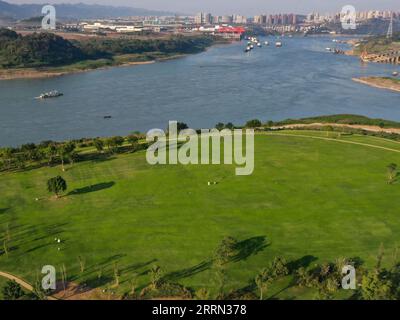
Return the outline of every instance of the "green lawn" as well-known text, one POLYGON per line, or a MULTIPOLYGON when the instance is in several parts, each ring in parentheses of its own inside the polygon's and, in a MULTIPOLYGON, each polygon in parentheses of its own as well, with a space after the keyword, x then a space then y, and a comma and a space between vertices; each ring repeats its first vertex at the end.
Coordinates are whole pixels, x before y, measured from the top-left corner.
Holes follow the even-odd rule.
MULTIPOLYGON (((368 267, 373 265, 381 242, 386 247, 385 263, 391 262, 391 254, 400 240, 400 226, 398 204, 400 184, 387 185, 386 168, 389 163, 400 163, 400 153, 368 146, 344 143, 350 141, 400 150, 400 144, 377 138, 364 136, 346 136, 336 139, 336 133, 298 131, 294 132, 285 131, 256 136, 255 172, 252 176, 235 176, 234 167, 229 165, 197 166, 148 166, 143 153, 120 155, 106 161, 77 163, 63 174, 59 167, 37 169, 19 173, 0 174, 0 230, 3 234, 8 223, 11 236, 9 256, 0 256, 0 270, 11 272, 33 282, 43 265, 65 266, 70 280, 103 286, 112 280, 113 263, 117 262, 121 273, 121 292, 128 289, 133 274, 137 272, 140 285, 145 285, 150 280, 147 272, 153 264, 160 265, 173 280, 196 289, 204 287, 212 289, 214 272, 201 264, 208 261, 218 243, 226 236, 232 236, 242 241, 244 249, 240 260, 229 264, 227 289, 245 287, 261 268, 266 267, 274 256, 284 256, 289 260, 296 260, 309 256, 312 264, 341 257, 360 257, 368 267), (79 193, 56 200, 50 199, 46 189, 46 179, 60 174, 68 181, 69 191, 79 189, 79 193), (80 275, 78 255, 86 260, 86 271, 80 275), (216 186, 208 186, 207 181, 219 181, 216 186), (63 243, 57 244, 54 238, 60 238, 63 243), (318 138, 335 138, 336 142, 318 138), (100 269, 103 277, 97 279, 100 269), (313 136, 317 138, 303 137, 299 135, 313 136)), ((313 296, 310 292, 293 288, 282 290, 290 283, 284 279, 272 287, 270 293, 282 298, 307 298, 313 296)))

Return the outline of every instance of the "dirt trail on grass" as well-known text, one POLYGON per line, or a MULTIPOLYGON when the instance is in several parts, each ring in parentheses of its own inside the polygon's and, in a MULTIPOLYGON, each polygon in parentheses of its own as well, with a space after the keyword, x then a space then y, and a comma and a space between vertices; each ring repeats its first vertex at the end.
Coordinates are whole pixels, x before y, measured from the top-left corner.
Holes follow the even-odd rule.
POLYGON ((344 127, 358 129, 374 132, 378 132, 393 133, 400 134, 400 128, 382 128, 378 126, 368 125, 345 124, 331 123, 320 123, 302 124, 298 123, 300 124, 291 124, 279 126, 272 127, 272 129, 295 129, 304 127, 307 128, 328 126, 346 128, 344 127))
POLYGON ((400 153, 400 150, 385 147, 369 144, 359 142, 344 140, 337 139, 333 138, 329 138, 314 136, 306 135, 294 134, 274 133, 264 133, 265 135, 276 136, 285 136, 307 138, 322 140, 328 141, 332 141, 342 143, 357 145, 375 148, 393 152, 400 153))
MULTIPOLYGON (((23 288, 31 292, 35 291, 34 290, 33 286, 24 280, 13 275, 12 274, 0 271, 0 276, 6 278, 10 280, 13 280, 23 288)), ((56 298, 49 296, 48 295, 48 300, 57 300, 56 298)))

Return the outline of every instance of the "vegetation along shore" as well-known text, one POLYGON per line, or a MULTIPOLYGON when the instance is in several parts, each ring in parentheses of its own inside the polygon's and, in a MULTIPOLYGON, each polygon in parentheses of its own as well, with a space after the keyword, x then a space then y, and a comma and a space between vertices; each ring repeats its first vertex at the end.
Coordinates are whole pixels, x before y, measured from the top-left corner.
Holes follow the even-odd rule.
POLYGON ((214 44, 221 41, 209 36, 173 36, 155 39, 117 38, 104 38, 100 37, 90 38, 66 39, 52 33, 34 33, 22 35, 7 29, 0 29, 0 80, 24 78, 41 78, 58 76, 66 74, 116 66, 135 65, 151 63, 181 57, 188 54, 199 53, 214 44))

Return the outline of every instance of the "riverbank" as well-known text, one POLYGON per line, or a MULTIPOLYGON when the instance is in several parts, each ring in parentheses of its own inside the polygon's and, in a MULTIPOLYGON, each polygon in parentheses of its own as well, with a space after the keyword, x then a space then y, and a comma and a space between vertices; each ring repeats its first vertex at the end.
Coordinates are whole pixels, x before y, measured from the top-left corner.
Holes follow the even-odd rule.
POLYGON ((400 128, 384 128, 377 126, 371 125, 351 124, 329 123, 316 122, 314 123, 297 123, 285 125, 270 127, 274 130, 279 130, 283 129, 287 130, 308 129, 308 130, 319 129, 329 127, 342 128, 346 128, 357 129, 375 133, 382 132, 392 134, 400 134, 400 128))
POLYGON ((386 77, 363 77, 359 78, 352 78, 353 81, 376 88, 389 90, 397 92, 400 92, 400 80, 398 79, 386 77))
POLYGON ((120 66, 144 64, 178 58, 187 55, 203 52, 209 47, 220 42, 220 40, 207 36, 201 36, 197 35, 184 37, 171 35, 167 38, 156 38, 140 39, 119 37, 111 39, 105 39, 101 37, 76 40, 69 40, 52 33, 35 33, 22 36, 10 30, 0 29, 2 41, 0 53, 0 80, 31 78, 45 78, 59 76, 67 74, 111 67, 120 66))
POLYGON ((87 60, 64 66, 57 67, 33 68, 0 69, 0 80, 29 79, 36 79, 56 77, 75 73, 79 73, 116 67, 131 66, 149 64, 185 57, 185 54, 174 54, 148 53, 143 55, 135 54, 122 55, 109 59, 87 60))

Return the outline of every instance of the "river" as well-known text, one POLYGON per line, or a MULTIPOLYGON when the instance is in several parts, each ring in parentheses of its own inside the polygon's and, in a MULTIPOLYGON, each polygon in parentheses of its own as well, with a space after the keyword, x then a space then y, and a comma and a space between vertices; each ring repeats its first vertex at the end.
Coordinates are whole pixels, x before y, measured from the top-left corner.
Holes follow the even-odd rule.
MULTIPOLYGON (((388 76, 395 70, 400 71, 399 67, 377 64, 362 65, 357 57, 329 54, 324 48, 334 46, 331 37, 283 38, 283 48, 277 48, 273 45, 256 48, 249 54, 244 53, 245 42, 216 46, 202 53, 174 60, 147 65, 120 67, 68 75, 56 78, 0 81, 0 146, 14 146, 29 142, 39 142, 45 140, 63 140, 75 138, 118 135, 126 135, 133 131, 146 131, 153 128, 166 128, 169 120, 184 121, 192 128, 211 127, 218 122, 230 122, 243 125, 249 119, 257 118, 263 121, 342 113, 351 113, 400 121, 399 93, 374 88, 353 82, 352 77, 375 75, 388 76), (55 89, 64 93, 63 97, 46 100, 34 100, 35 95, 55 89), (112 115, 111 119, 103 118, 112 115)), ((276 39, 268 38, 272 45, 276 39)))

